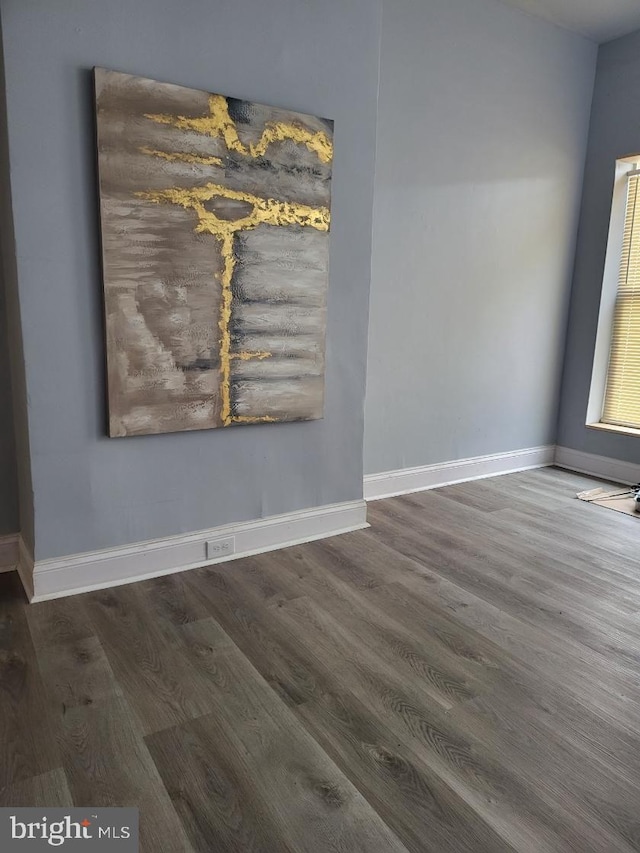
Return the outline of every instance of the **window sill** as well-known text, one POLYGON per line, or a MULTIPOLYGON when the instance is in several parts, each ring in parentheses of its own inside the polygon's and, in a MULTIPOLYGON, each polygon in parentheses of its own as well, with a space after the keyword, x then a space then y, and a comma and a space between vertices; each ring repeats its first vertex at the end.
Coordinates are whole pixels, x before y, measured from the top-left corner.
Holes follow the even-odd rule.
POLYGON ((585 424, 587 428, 603 431, 640 437, 640 429, 633 428, 598 422, 598 423, 585 424))

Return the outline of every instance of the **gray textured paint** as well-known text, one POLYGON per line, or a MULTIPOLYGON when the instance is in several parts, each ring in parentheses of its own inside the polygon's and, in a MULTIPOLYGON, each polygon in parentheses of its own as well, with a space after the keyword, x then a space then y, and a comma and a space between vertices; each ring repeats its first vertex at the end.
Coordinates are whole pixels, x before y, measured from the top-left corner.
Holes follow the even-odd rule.
POLYGON ((558 435, 558 444, 577 450, 636 463, 640 462, 640 439, 636 437, 587 429, 585 424, 609 226, 616 159, 640 151, 640 32, 599 47, 599 51, 575 269, 566 352, 558 435))
POLYGON ((365 471, 371 473, 541 445, 555 441, 559 380, 596 50, 590 42, 492 0, 390 0, 384 3, 374 219, 374 237, 365 438, 365 471))
POLYGON ((12 398, 11 389, 6 301, 5 296, 4 277, 2 271, 2 255, 0 246, 0 535, 18 532, 19 526, 18 490, 16 464, 12 398))
POLYGON ((4 0, 3 12, 13 203, 29 404, 36 527, 36 557, 40 559, 143 540, 355 498, 362 495, 362 441, 378 64, 380 4, 369 0, 269 0, 192 0, 187 4, 169 0, 85 0, 29 0, 4 0), (333 174, 331 262, 328 302, 327 375, 324 421, 243 427, 232 430, 108 440, 105 432, 97 211, 90 67, 98 65, 335 119, 335 155, 333 174))
POLYGON ((0 194, 0 306, 0 449, 1 505, 0 532, 20 532, 27 547, 33 549, 33 513, 24 362, 18 296, 13 224, 9 175, 8 140, 6 115, 4 67, 2 44, 2 31, 0 26, 0 186, 4 189, 0 194))

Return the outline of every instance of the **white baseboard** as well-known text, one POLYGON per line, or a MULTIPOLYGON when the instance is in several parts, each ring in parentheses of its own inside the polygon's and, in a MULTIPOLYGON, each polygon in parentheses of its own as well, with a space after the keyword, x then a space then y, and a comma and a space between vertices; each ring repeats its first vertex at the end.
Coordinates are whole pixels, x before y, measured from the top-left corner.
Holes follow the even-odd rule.
MULTIPOLYGON (((119 585, 252 555, 368 527, 364 500, 303 510, 260 520, 222 526, 213 529, 60 558, 34 561, 20 536, 0 537, 0 572, 17 568, 30 601, 35 602, 119 585), (211 540, 235 537, 235 552, 215 559, 208 558, 206 543, 211 540)), ((552 465, 622 483, 640 483, 640 466, 563 447, 545 446, 369 475, 364 478, 364 499, 373 500, 552 465)))
POLYGON ((30 601, 35 602, 120 585, 282 548, 367 527, 365 501, 361 500, 298 511, 255 521, 227 525, 207 530, 124 546, 48 560, 37 560, 29 566, 29 556, 25 548, 21 554, 20 573, 30 601), (235 552, 213 559, 207 557, 207 541, 235 537, 235 552))
POLYGON ((34 561, 32 553, 26 545, 22 536, 20 535, 18 545, 18 561, 17 568, 24 590, 30 602, 34 597, 33 577, 34 569, 34 561))
POLYGON ((555 464, 559 467, 597 477, 617 483, 632 484, 640 482, 640 464, 630 463, 611 458, 583 452, 564 447, 556 446, 555 464))
POLYGON ((19 554, 19 534, 0 535, 0 573, 16 570, 17 567, 19 554))
POLYGON ((478 479, 547 466, 554 464, 555 446, 545 446, 470 458, 424 466, 403 469, 364 476, 364 496, 366 501, 371 501, 478 479))

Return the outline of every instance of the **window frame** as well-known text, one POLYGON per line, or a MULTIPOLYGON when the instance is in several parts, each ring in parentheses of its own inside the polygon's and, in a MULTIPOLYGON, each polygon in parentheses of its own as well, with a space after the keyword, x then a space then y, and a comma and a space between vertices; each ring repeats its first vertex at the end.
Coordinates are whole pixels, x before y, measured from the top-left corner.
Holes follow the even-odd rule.
POLYGON ((637 173, 640 166, 640 153, 621 158, 616 161, 612 201, 604 271, 591 381, 586 420, 586 427, 607 431, 636 435, 640 435, 640 429, 631 427, 602 422, 603 412, 617 298, 626 211, 628 179, 631 174, 637 173))

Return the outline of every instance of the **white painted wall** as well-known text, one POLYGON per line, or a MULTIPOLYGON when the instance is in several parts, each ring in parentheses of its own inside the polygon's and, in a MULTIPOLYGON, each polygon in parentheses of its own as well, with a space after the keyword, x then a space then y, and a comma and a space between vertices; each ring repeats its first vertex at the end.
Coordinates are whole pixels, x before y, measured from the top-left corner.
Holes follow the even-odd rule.
POLYGON ((554 444, 568 301, 597 47, 586 40, 492 0, 385 0, 383 10, 367 392, 365 416, 365 474, 554 444))

